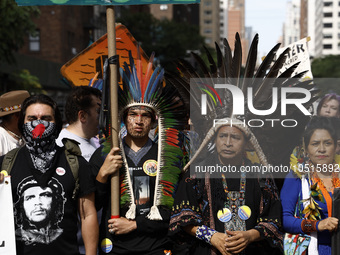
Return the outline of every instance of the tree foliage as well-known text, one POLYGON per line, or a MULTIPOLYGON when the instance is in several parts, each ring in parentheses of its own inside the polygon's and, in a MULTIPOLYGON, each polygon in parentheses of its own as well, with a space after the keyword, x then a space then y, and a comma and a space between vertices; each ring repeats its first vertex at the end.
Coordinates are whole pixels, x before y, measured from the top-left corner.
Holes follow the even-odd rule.
POLYGON ((320 58, 314 59, 312 63, 312 72, 314 77, 319 78, 340 78, 340 56, 338 55, 330 55, 320 58))
POLYGON ((313 60, 312 65, 312 72, 315 79, 315 83, 320 90, 320 97, 327 93, 332 92, 336 92, 334 93, 340 94, 340 55, 329 55, 324 57, 318 58, 313 60))
MULTIPOLYGON (((40 14, 38 7, 19 7, 14 0, 0 0, 0 19, 1 23, 0 30, 0 62, 3 64, 13 65, 15 62, 14 52, 19 50, 24 45, 25 37, 29 34, 34 35, 36 27, 32 19, 40 14)), ((1 88, 0 92, 2 93, 13 90, 24 89, 34 93, 34 92, 39 93, 43 92, 39 79, 35 76, 30 74, 28 70, 18 70, 10 72, 5 72, 0 69, 0 80, 1 88)))
POLYGON ((45 92, 42 87, 39 81, 39 78, 31 74, 28 70, 25 69, 21 70, 14 71, 10 73, 0 73, 0 80, 2 85, 0 91, 2 93, 4 93, 8 91, 17 90, 26 90, 30 92, 32 94, 39 93, 43 93, 45 92))
POLYGON ((34 34, 36 26, 32 20, 33 17, 37 17, 41 11, 36 7, 21 7, 17 6, 15 0, 0 0, 0 19, 1 23, 0 30, 0 62, 15 63, 13 52, 16 51, 22 47, 24 43, 24 39, 27 34, 34 34))
POLYGON ((173 61, 179 58, 184 58, 187 56, 187 52, 193 50, 200 50, 205 40, 200 36, 198 27, 185 23, 179 23, 174 21, 164 20, 158 20, 148 13, 138 13, 130 14, 124 12, 118 21, 126 26, 134 37, 140 44, 143 49, 149 57, 153 51, 158 61, 166 70, 175 71, 173 61))

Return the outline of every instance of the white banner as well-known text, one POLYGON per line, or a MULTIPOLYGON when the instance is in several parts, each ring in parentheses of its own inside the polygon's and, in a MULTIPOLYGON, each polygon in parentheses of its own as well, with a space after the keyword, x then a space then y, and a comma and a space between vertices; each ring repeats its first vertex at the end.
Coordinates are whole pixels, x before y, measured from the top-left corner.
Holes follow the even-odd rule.
POLYGON ((288 54, 288 56, 282 68, 280 69, 279 74, 280 74, 286 70, 290 67, 298 62, 300 62, 299 66, 298 66, 293 74, 295 75, 295 74, 308 70, 308 72, 301 78, 304 80, 313 79, 313 76, 311 70, 310 58, 307 46, 307 42, 310 40, 306 38, 304 38, 300 40, 285 47, 280 48, 277 52, 277 57, 285 50, 290 47, 290 50, 288 54))
POLYGON ((12 199, 11 182, 10 176, 6 176, 4 182, 0 184, 0 226, 1 224, 0 231, 0 255, 16 255, 15 236, 14 222, 13 205, 12 199))

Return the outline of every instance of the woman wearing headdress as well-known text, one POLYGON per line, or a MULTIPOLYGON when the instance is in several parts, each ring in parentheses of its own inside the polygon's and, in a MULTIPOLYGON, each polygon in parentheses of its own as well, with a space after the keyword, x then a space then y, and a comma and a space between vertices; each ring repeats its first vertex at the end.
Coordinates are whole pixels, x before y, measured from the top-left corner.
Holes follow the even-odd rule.
POLYGON ((330 119, 323 117, 314 117, 310 122, 305 130, 303 138, 304 148, 304 155, 302 154, 297 158, 292 155, 291 160, 292 172, 287 175, 281 193, 281 201, 283 209, 283 226, 285 231, 294 234, 307 234, 311 235, 311 240, 308 247, 308 254, 331 254, 331 233, 337 229, 339 219, 332 217, 332 196, 334 189, 340 187, 339 175, 335 169, 340 165, 340 157, 335 153, 337 137, 335 130, 330 119))

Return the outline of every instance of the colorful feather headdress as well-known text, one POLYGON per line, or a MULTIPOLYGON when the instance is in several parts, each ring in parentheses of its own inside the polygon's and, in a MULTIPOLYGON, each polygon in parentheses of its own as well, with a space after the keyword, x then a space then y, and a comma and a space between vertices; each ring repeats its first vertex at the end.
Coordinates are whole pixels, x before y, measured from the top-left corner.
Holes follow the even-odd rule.
MULTIPOLYGON (((285 63, 289 50, 285 50, 280 56, 276 58, 276 53, 280 46, 278 43, 267 55, 256 71, 258 35, 255 36, 251 45, 244 70, 242 73, 242 54, 241 41, 238 33, 236 33, 234 50, 233 55, 227 39, 223 40, 224 54, 217 43, 215 43, 216 48, 217 64, 214 60, 211 53, 205 48, 209 66, 207 66, 201 57, 195 53, 192 53, 198 70, 185 60, 178 61, 177 65, 180 75, 170 75, 166 78, 175 85, 190 108, 190 117, 196 131, 205 139, 195 155, 188 164, 186 170, 211 141, 219 127, 231 122, 240 123, 237 127, 250 137, 251 144, 259 159, 262 164, 278 164, 289 165, 289 157, 293 149, 297 145, 305 126, 311 117, 304 114, 293 105, 287 105, 286 116, 281 114, 281 89, 294 87, 307 89, 311 94, 311 99, 303 105, 307 110, 315 102, 317 93, 311 80, 301 82, 300 79, 305 72, 294 75, 293 74, 299 63, 294 65, 279 75, 279 71, 285 63), (244 102, 235 102, 244 108, 243 115, 235 114, 233 99, 229 90, 225 89, 218 94, 213 84, 228 84, 236 86, 244 94, 244 102), (286 128, 280 125, 271 126, 268 122, 260 128, 243 125, 253 118, 259 119, 265 123, 265 119, 274 119, 279 123, 284 119, 297 119, 299 124, 294 127, 286 128), (266 110, 271 108, 273 100, 272 92, 273 88, 277 89, 277 110, 265 116, 260 116, 252 113, 248 106, 249 99, 251 100, 254 108, 258 110, 266 110), (206 103, 206 115, 202 117, 201 112, 201 102, 202 94, 208 95, 206 103), (252 88, 252 95, 248 95, 248 88, 252 88), (216 119, 224 120, 214 125, 216 119)), ((301 95, 290 93, 287 98, 292 99, 301 97, 301 95)))
MULTIPOLYGON (((183 109, 183 103, 178 93, 174 87, 164 81, 164 70, 157 66, 153 72, 153 53, 149 61, 145 75, 143 73, 140 57, 138 56, 135 64, 130 51, 129 64, 125 62, 123 66, 125 68, 120 68, 120 74, 124 84, 119 89, 118 95, 119 101, 119 115, 122 117, 125 111, 131 107, 136 106, 145 106, 151 108, 158 118, 158 148, 157 171, 153 205, 147 217, 152 220, 160 220, 162 219, 157 206, 165 206, 171 209, 173 202, 173 192, 182 168, 182 160, 183 156, 182 145, 182 141, 180 131, 184 129, 186 112, 183 109)), ((126 218, 131 219, 135 219, 136 205, 130 175, 128 170, 126 170, 121 185, 121 206, 129 205, 129 209, 126 214, 126 218)), ((126 169, 128 169, 126 158, 122 149, 126 169)))

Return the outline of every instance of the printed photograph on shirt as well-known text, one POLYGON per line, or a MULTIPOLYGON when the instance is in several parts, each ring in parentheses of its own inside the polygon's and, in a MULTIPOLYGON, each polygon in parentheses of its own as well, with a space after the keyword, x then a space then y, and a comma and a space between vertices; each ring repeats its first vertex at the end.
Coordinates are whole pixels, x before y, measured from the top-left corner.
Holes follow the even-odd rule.
POLYGON ((149 212, 150 208, 150 196, 149 181, 149 177, 147 176, 135 176, 134 181, 134 187, 135 199, 137 208, 141 215, 142 215, 149 212))
POLYGON ((17 190, 18 200, 15 204, 15 218, 18 228, 16 231, 16 236, 27 244, 38 243, 48 244, 54 241, 63 233, 63 229, 60 228, 58 224, 61 222, 64 216, 64 205, 66 201, 63 187, 57 179, 53 178, 48 182, 47 187, 43 188, 36 181, 33 176, 29 176, 19 183, 17 190))

